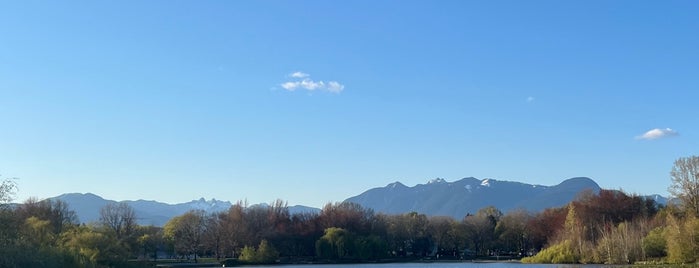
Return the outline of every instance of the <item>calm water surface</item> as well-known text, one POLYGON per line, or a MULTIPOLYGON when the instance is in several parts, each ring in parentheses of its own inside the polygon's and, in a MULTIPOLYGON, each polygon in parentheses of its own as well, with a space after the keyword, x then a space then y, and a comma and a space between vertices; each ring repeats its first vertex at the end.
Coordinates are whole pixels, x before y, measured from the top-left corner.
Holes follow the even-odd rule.
MULTIPOLYGON (((292 265, 270 266, 253 266, 260 268, 264 267, 265 268, 424 268, 481 268, 479 267, 488 268, 599 268, 603 267, 607 268, 615 266, 604 265, 573 265, 551 264, 532 264, 510 263, 483 263, 461 262, 456 262, 452 263, 399 263, 377 264, 340 264, 318 265, 292 265)), ((616 266, 617 267, 624 267, 622 266, 616 266)))

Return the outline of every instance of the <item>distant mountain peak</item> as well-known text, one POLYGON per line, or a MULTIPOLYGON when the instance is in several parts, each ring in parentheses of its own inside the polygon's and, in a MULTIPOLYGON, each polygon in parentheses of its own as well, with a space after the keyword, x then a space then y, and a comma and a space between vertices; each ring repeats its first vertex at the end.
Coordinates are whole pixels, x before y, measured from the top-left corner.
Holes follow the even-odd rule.
POLYGON ((430 180, 426 183, 429 184, 438 184, 447 183, 445 179, 441 178, 437 178, 430 180))
POLYGON ((96 194, 90 193, 66 193, 68 194, 63 194, 56 197, 50 199, 65 199, 67 200, 80 199, 93 200, 90 202, 99 202, 104 201, 106 200, 96 194))
POLYGON ((90 192, 86 193, 68 193, 60 195, 61 196, 74 196, 91 197, 95 197, 102 198, 92 193, 88 193, 90 192))
POLYGON ((558 187, 567 188, 590 188, 594 190, 596 189, 600 189, 600 186, 593 180, 587 177, 575 177, 562 181, 558 186, 557 184, 558 187))
POLYGON ((398 181, 391 183, 386 186, 386 188, 392 188, 390 189, 401 188, 407 188, 407 186, 406 186, 400 182, 398 181))
POLYGON ((496 180, 488 179, 484 179, 482 180, 480 185, 485 187, 489 187, 491 186, 491 182, 495 181, 496 180))
POLYGON ((215 199, 207 200, 203 197, 198 200, 194 200, 185 204, 188 204, 190 208, 199 210, 203 210, 208 212, 213 211, 220 211, 225 210, 232 206, 232 203, 229 201, 220 201, 215 199))

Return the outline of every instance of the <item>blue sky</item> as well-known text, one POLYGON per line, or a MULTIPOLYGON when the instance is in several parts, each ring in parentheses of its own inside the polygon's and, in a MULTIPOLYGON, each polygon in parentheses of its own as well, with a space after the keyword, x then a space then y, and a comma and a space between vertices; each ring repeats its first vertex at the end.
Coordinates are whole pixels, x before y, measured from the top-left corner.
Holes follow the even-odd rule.
POLYGON ((603 187, 636 193, 667 195, 670 168, 676 158, 698 154, 699 144, 699 48, 699 4, 695 1, 195 1, 40 2, 22 1, 0 3, 0 175, 19 178, 19 201, 32 196, 44 198, 70 192, 90 192, 115 200, 153 199, 168 202, 184 202, 201 197, 255 203, 284 199, 290 203, 319 206, 397 181, 411 186, 438 177, 453 181, 468 176, 553 185, 569 177, 590 176, 603 187))

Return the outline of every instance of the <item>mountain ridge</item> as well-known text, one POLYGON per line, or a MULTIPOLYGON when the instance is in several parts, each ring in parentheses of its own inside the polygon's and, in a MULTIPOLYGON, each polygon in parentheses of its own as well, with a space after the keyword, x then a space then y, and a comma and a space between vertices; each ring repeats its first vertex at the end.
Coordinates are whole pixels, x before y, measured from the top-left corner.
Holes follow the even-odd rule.
MULTIPOLYGON (((97 222, 99 218, 100 209, 108 204, 121 203, 126 203, 134 209, 138 224, 143 225, 147 225, 162 226, 173 217, 181 215, 191 210, 202 210, 208 213, 214 213, 226 211, 233 205, 230 201, 223 201, 213 198, 209 200, 202 198, 183 203, 170 204, 153 200, 146 200, 142 199, 117 201, 105 199, 93 193, 68 193, 47 199, 52 200, 60 200, 66 203, 70 209, 75 210, 79 221, 83 223, 97 222)), ((288 206, 290 214, 310 212, 319 212, 320 209, 300 205, 288 206)))
MULTIPOLYGON (((373 210, 377 213, 396 214, 416 212, 432 216, 449 216, 459 220, 468 214, 473 214, 483 207, 494 206, 504 212, 516 209, 525 209, 532 212, 537 212, 546 208, 563 206, 574 199, 585 188, 597 193, 601 188, 595 181, 586 177, 576 177, 564 180, 557 185, 549 186, 512 181, 491 179, 478 179, 474 177, 466 177, 452 182, 439 178, 432 179, 426 183, 407 186, 399 181, 390 183, 383 187, 371 188, 358 195, 346 199, 345 202, 353 202, 373 210)), ((68 193, 47 199, 64 201, 70 209, 75 210, 81 224, 99 221, 99 210, 106 205, 122 202, 131 206, 134 210, 139 224, 146 225, 162 226, 172 218, 193 209, 201 209, 208 213, 222 212, 231 207, 232 203, 213 198, 209 200, 202 198, 183 203, 172 204, 145 199, 119 201, 109 200, 92 193, 68 193)), ((290 214, 303 213, 319 213, 321 209, 307 206, 297 205, 288 207, 290 214)), ((657 194, 645 197, 652 199, 661 204, 667 203, 668 199, 657 194)), ((249 206, 266 205, 262 203, 249 206)))
POLYGON ((406 186, 399 182, 390 183, 384 187, 378 187, 370 189, 356 196, 350 197, 344 201, 357 203, 378 212, 393 214, 416 212, 432 216, 449 216, 459 219, 468 214, 472 214, 483 207, 494 206, 504 212, 520 208, 535 212, 551 207, 556 207, 564 205, 571 201, 583 190, 590 190, 596 193, 602 188, 593 180, 586 177, 576 177, 567 179, 556 185, 548 186, 487 178, 479 179, 472 177, 466 177, 459 180, 449 182, 440 178, 431 180, 424 184, 418 184, 412 187, 406 186))

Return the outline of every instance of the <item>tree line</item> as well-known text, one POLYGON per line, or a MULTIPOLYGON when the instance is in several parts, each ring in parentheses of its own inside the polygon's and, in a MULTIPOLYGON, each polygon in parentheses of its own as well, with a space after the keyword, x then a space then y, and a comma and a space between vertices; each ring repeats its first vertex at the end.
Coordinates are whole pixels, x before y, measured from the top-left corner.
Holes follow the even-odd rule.
POLYGON ((458 260, 478 258, 511 259, 524 257, 523 262, 580 263, 609 263, 620 264, 648 261, 683 263, 695 262, 699 248, 699 202, 691 202, 699 199, 699 157, 678 159, 671 176, 680 205, 659 206, 654 200, 614 190, 582 193, 565 207, 551 208, 535 213, 519 210, 504 213, 493 207, 485 207, 460 219, 430 216, 414 212, 395 215, 378 213, 354 203, 327 203, 319 213, 290 214, 286 202, 278 200, 269 205, 249 206, 240 200, 226 211, 211 214, 196 210, 174 217, 162 227, 138 225, 132 208, 122 203, 110 204, 101 209, 99 222, 79 225, 75 213, 60 201, 30 199, 19 205, 8 205, 15 181, 5 180, 0 186, 0 249, 0 267, 125 267, 143 264, 132 260, 152 261, 164 257, 196 262, 202 257, 241 263, 259 263, 401 261, 420 259, 458 260), (687 163, 695 165, 694 169, 684 167, 687 163))
POLYGON ((572 202, 558 213, 558 228, 554 228, 556 235, 548 240, 547 247, 535 256, 523 259, 522 262, 549 263, 588 263, 629 264, 638 262, 683 264, 697 262, 699 254, 699 156, 677 158, 670 173, 671 183, 669 190, 674 198, 666 207, 655 210, 651 200, 644 200, 645 206, 632 205, 636 201, 619 192, 609 191, 602 191, 597 195, 585 195, 572 202))
MULTIPOLYGON (((110 204, 101 209, 99 223, 78 224, 74 213, 61 201, 31 199, 15 207, 2 209, 3 225, 1 254, 6 257, 0 267, 66 267, 111 267, 128 265, 128 259, 153 260, 163 256, 196 262, 202 256, 223 260, 233 258, 241 262, 253 263, 298 262, 358 262, 365 261, 430 259, 457 260, 475 258, 516 258, 532 255, 555 241, 561 241, 565 235, 560 231, 573 226, 604 226, 608 222, 614 223, 632 220, 649 221, 658 213, 658 206, 653 200, 627 195, 619 191, 602 190, 599 194, 588 192, 566 207, 548 209, 539 213, 516 210, 505 214, 493 207, 487 207, 458 220, 448 217, 430 217, 416 212, 394 215, 377 213, 353 203, 329 203, 318 213, 290 214, 286 204, 279 200, 268 206, 248 206, 240 201, 224 212, 210 214, 195 210, 173 218, 162 227, 138 226, 133 209, 124 203, 110 204), (588 221, 584 223, 571 223, 571 217, 588 221)), ((579 229, 581 236, 598 234, 579 229)))

